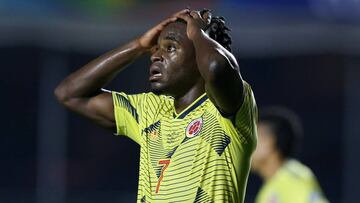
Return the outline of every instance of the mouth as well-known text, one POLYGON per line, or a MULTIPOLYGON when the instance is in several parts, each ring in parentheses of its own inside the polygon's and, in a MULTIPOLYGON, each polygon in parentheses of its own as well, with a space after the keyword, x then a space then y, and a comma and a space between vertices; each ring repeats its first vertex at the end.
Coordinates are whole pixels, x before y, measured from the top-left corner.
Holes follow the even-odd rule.
POLYGON ((150 67, 149 77, 149 81, 152 82, 158 81, 162 76, 160 65, 161 64, 155 63, 153 63, 150 67))

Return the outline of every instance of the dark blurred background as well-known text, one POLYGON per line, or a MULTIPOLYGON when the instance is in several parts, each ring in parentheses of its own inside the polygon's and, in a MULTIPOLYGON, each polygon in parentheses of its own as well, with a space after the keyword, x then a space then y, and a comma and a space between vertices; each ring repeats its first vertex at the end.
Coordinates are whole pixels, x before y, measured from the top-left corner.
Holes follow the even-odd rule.
MULTIPOLYGON (((360 0, 226 0, 189 1, 101 0, 0 0, 0 86, 2 91, 0 102, 1 113, 0 160, 0 203, 24 202, 51 203, 135 202, 137 189, 139 147, 132 141, 122 137, 117 137, 72 113, 68 112, 57 103, 53 95, 53 89, 63 78, 95 57, 140 35, 162 19, 187 6, 198 9, 209 8, 216 14, 224 16, 232 29, 233 51, 239 62, 244 79, 252 85, 259 107, 270 105, 283 105, 292 109, 299 114, 303 121, 305 134, 302 152, 298 158, 313 169, 326 195, 331 202, 355 203, 360 201, 358 194, 359 182, 360 126, 360 0)), ((123 72, 106 88, 131 93, 148 91, 147 77, 150 59, 143 57, 123 72)), ((246 202, 252 202, 261 183, 258 177, 251 175, 249 179, 246 202)))

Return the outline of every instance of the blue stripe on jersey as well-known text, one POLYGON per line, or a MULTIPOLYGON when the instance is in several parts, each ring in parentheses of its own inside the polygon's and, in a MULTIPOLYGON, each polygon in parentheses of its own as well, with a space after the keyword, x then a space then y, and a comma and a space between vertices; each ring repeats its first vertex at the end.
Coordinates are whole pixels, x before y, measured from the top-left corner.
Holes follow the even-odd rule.
POLYGON ((133 116, 137 123, 139 123, 139 120, 136 108, 132 105, 128 99, 123 96, 119 94, 116 94, 116 95, 118 99, 119 105, 124 108, 133 116))
POLYGON ((145 133, 149 133, 154 131, 158 129, 159 129, 160 125, 160 121, 158 121, 152 124, 148 127, 147 127, 143 130, 145 133))
POLYGON ((182 119, 192 111, 199 106, 207 99, 208 99, 207 95, 203 95, 205 96, 199 100, 195 103, 188 109, 177 117, 177 118, 182 119))

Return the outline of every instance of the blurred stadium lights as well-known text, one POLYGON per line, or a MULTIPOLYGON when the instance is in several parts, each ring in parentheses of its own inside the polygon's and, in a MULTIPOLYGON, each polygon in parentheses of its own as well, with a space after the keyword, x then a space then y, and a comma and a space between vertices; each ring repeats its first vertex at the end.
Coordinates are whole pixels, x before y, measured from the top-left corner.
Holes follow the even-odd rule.
POLYGON ((194 8, 211 8, 227 18, 233 31, 234 39, 234 45, 243 55, 261 55, 291 53, 340 51, 338 52, 358 52, 360 48, 360 13, 359 0, 295 0, 291 1, 283 0, 232 0, 172 1, 158 0, 149 2, 144 0, 78 0, 74 1, 68 0, 21 0, 17 1, 3 0, 0 3, 0 45, 17 44, 27 44, 64 50, 69 48, 81 51, 91 52, 109 48, 116 44, 135 37, 151 26, 171 13, 187 6, 194 8))
POLYGON ((311 0, 310 3, 313 12, 317 15, 324 18, 331 19, 346 20, 352 22, 360 22, 360 1, 358 0, 311 0))
POLYGON ((242 1, 236 0, 226 0, 223 2, 228 2, 237 4, 242 5, 248 5, 267 6, 271 7, 278 6, 295 6, 299 7, 300 6, 304 6, 304 7, 308 5, 308 0, 290 0, 292 1, 286 0, 240 0, 242 1))
POLYGON ((283 8, 286 13, 286 9, 298 9, 300 8, 312 10, 314 13, 324 17, 337 17, 348 16, 351 18, 355 16, 359 16, 360 6, 360 0, 293 0, 291 1, 285 0, 204 0, 193 1, 187 0, 174 0, 170 2, 163 0, 154 0, 150 1, 140 0, 48 0, 19 0, 15 1, 9 0, 2 0, 0 3, 0 10, 22 13, 30 13, 33 15, 40 15, 44 13, 58 13, 62 15, 75 15, 80 12, 83 15, 100 15, 109 16, 118 15, 125 9, 146 6, 153 4, 158 5, 159 11, 166 5, 172 4, 177 5, 201 6, 216 5, 219 7, 233 6, 237 6, 239 7, 234 9, 241 9, 241 7, 253 7, 276 11, 279 9, 283 8))

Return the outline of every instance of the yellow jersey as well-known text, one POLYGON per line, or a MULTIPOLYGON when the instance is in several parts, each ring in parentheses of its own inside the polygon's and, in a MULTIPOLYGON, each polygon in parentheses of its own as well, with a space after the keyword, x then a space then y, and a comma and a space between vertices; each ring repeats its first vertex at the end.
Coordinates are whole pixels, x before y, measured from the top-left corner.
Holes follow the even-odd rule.
POLYGON ((318 183, 314 175, 310 169, 306 166, 294 159, 291 159, 286 161, 280 169, 276 173, 273 177, 264 183, 259 192, 256 198, 256 203, 328 203, 328 202, 322 193, 318 183))
POLYGON ((244 81, 244 102, 233 118, 224 118, 205 93, 179 114, 175 111, 173 98, 168 96, 145 93, 130 95, 124 93, 112 92, 117 131, 116 135, 124 135, 132 139, 140 145, 140 166, 137 202, 153 202, 157 203, 182 202, 230 202, 239 203, 243 202, 250 164, 250 157, 255 148, 257 139, 256 129, 257 115, 257 109, 254 97, 250 86, 244 81))

